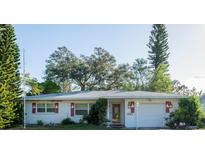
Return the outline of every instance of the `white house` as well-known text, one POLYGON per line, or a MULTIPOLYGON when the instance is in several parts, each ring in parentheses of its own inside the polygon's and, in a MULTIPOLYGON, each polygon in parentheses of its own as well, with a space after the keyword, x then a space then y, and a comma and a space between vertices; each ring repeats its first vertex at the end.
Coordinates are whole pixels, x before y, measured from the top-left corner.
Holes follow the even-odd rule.
POLYGON ((97 99, 102 98, 107 99, 107 119, 113 124, 122 125, 128 128, 153 127, 165 127, 165 118, 168 117, 170 112, 174 110, 177 106, 179 99, 184 97, 179 95, 162 93, 139 91, 77 91, 79 92, 74 92, 55 94, 51 94, 32 96, 26 96, 26 124, 35 124, 38 120, 42 120, 45 123, 60 123, 63 119, 68 117, 77 122, 85 115, 89 114, 90 106, 95 103, 97 99))

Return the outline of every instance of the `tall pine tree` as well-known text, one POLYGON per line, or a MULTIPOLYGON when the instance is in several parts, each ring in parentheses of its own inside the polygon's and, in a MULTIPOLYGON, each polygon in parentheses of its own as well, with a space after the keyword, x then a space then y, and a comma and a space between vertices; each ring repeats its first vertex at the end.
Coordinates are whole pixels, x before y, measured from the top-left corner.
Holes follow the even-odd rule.
POLYGON ((16 41, 15 33, 14 32, 14 28, 10 25, 4 24, 0 24, 0 29, 2 29, 1 33, 0 44, 0 129, 9 127, 19 120, 20 112, 19 114, 20 103, 19 99, 21 94, 20 85, 20 77, 18 69, 20 64, 20 56, 18 47, 15 41, 16 41))
POLYGON ((166 65, 164 64, 160 64, 154 72, 149 84, 149 88, 151 91, 162 92, 171 93, 173 89, 172 82, 170 78, 169 74, 166 73, 166 65))
POLYGON ((149 55, 148 56, 148 60, 150 61, 151 67, 155 70, 157 69, 160 64, 165 64, 167 72, 169 67, 168 58, 170 53, 168 51, 169 47, 168 46, 168 34, 166 30, 166 26, 163 24, 154 24, 152 29, 151 34, 149 38, 149 43, 147 45, 149 48, 149 52, 148 50, 149 55))

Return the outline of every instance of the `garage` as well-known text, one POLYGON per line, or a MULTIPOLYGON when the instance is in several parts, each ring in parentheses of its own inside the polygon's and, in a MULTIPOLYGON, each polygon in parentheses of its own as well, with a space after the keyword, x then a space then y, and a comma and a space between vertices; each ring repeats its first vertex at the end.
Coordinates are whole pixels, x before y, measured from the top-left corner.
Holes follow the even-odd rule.
POLYGON ((165 107, 164 103, 141 103, 143 104, 139 104, 138 112, 137 117, 138 115, 137 122, 138 127, 164 127, 165 117, 165 107))

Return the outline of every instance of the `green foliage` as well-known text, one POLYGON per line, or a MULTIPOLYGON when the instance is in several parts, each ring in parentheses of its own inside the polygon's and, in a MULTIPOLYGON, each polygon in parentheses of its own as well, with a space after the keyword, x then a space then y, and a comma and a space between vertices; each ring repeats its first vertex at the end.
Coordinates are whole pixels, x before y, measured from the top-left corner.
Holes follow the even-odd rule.
POLYGON ((65 47, 61 47, 51 55, 47 61, 46 69, 45 74, 46 72, 46 79, 50 80, 59 84, 62 83, 72 83, 80 87, 82 91, 85 90, 98 90, 119 89, 124 88, 126 84, 132 82, 128 79, 130 79, 129 65, 125 64, 117 65, 114 57, 109 52, 104 49, 99 47, 94 49, 94 53, 92 55, 88 56, 81 55, 79 59, 70 51, 65 47))
POLYGON ((81 88, 81 91, 84 91, 85 90, 88 83, 88 81, 92 75, 91 67, 87 61, 82 59, 79 59, 74 66, 72 70, 71 68, 70 77, 76 84, 77 85, 81 88))
POLYGON ((20 77, 18 68, 19 68, 20 61, 19 54, 19 50, 17 45, 15 36, 14 29, 11 25, 4 24, 0 24, 1 35, 0 42, 0 129, 2 129, 10 127, 13 125, 18 123, 21 119, 19 112, 20 110, 20 104, 19 106, 20 101, 19 99, 21 94, 20 85, 20 77))
POLYGON ((154 91, 161 92, 171 93, 173 89, 172 84, 172 82, 169 76, 166 72, 166 68, 167 68, 164 64, 160 64, 158 68, 157 68, 153 74, 153 75, 150 81, 150 85, 149 86, 150 90, 154 91))
POLYGON ((16 119, 15 119, 13 124, 11 126, 21 125, 23 121, 23 113, 24 115, 23 108, 23 103, 19 101, 18 100, 18 104, 17 102, 14 108, 17 110, 15 111, 17 116, 16 115, 16 119))
POLYGON ((44 82, 40 83, 40 84, 42 88, 42 92, 40 93, 44 94, 59 93, 61 92, 61 89, 59 85, 58 85, 54 82, 47 80, 44 82))
POLYGON ((150 79, 149 83, 148 90, 153 91, 161 92, 165 92, 169 93, 172 92, 173 88, 172 82, 169 75, 167 74, 169 65, 168 60, 169 55, 170 53, 168 51, 169 47, 168 46, 168 34, 166 30, 166 26, 162 24, 153 24, 151 34, 149 38, 149 42, 147 45, 149 48, 148 54, 149 52, 148 59, 150 64, 151 64, 150 68, 152 68, 152 76, 150 79))
POLYGON ((62 125, 75 124, 75 122, 69 118, 64 118, 66 119, 63 119, 61 123, 62 125))
POLYGON ((130 90, 135 90, 131 87, 128 87, 131 84, 135 85, 134 84, 131 79, 132 79, 132 71, 131 73, 130 68, 128 64, 119 64, 108 77, 108 78, 104 84, 105 85, 101 87, 101 89, 110 90, 115 90, 113 89, 121 90, 119 89, 125 90, 129 90, 129 88, 131 88, 130 90), (127 86, 128 89, 126 89, 127 86))
POLYGON ((169 48, 168 45, 168 34, 166 30, 166 26, 162 24, 155 24, 151 27, 153 28, 151 32, 151 34, 149 38, 149 43, 146 45, 148 46, 150 50, 148 52, 149 54, 148 59, 150 62, 152 68, 156 69, 158 68, 160 64, 165 64, 166 68, 166 72, 169 66, 168 59, 170 53, 168 52, 167 52, 169 48))
POLYGON ((87 120, 87 122, 93 124, 98 125, 102 125, 106 123, 104 122, 107 122, 106 116, 107 108, 107 99, 99 98, 101 99, 98 99, 94 105, 92 105, 89 115, 85 116, 84 115, 84 120, 87 120))
POLYGON ((200 96, 202 93, 202 91, 198 92, 195 88, 190 89, 185 85, 181 84, 180 81, 176 80, 175 80, 171 83, 173 83, 173 93, 180 95, 189 96, 195 95, 200 96))
POLYGON ((45 125, 44 124, 42 120, 37 120, 37 125, 41 126, 45 125))
POLYGON ((76 84, 80 87, 82 91, 85 90, 102 89, 106 89, 109 78, 111 83, 114 79, 113 80, 109 77, 114 73, 116 65, 116 61, 114 57, 107 51, 106 50, 99 47, 100 48, 94 48, 94 54, 87 56, 81 55, 76 64, 73 68, 71 72, 70 76, 75 83, 76 84))
POLYGON ((0 39, 1 39, 3 35, 3 31, 7 30, 3 27, 0 27, 0 39))
POLYGON ((84 115, 83 117, 83 121, 87 121, 89 124, 93 124, 98 125, 99 123, 98 112, 96 108, 96 104, 93 104, 90 111, 89 115, 84 115))
POLYGON ((30 96, 35 95, 36 95, 40 94, 43 90, 42 86, 40 84, 37 80, 36 78, 32 78, 29 73, 26 73, 24 79, 25 77, 25 83, 26 85, 29 89, 26 95, 30 96))
POLYGON ((135 83, 131 80, 132 81, 128 81, 122 85, 120 89, 123 90, 129 91, 133 91, 137 89, 136 88, 135 83))
POLYGON ((74 67, 77 60, 77 59, 73 53, 65 47, 63 46, 64 47, 59 47, 55 52, 51 54, 49 58, 46 62, 46 68, 45 75, 46 73, 45 79, 57 83, 60 87, 61 85, 62 92, 66 92, 71 90, 71 85, 70 72, 73 67, 74 67))
POLYGON ((96 104, 96 108, 98 111, 98 116, 99 124, 102 124, 106 122, 107 121, 106 117, 107 109, 107 99, 106 99, 101 98, 97 100, 96 104))
POLYGON ((139 58, 134 61, 136 62, 134 62, 132 67, 133 77, 135 84, 135 90, 147 90, 148 88, 149 81, 150 79, 151 72, 147 64, 147 60, 146 60, 142 58, 139 58))
POLYGON ((173 112, 172 112, 167 120, 167 126, 171 127, 172 128, 178 128, 180 127, 180 123, 185 123, 185 126, 196 126, 200 127, 202 123, 202 119, 204 118, 204 113, 198 96, 194 95, 188 98, 184 98, 180 100, 178 108, 173 112))

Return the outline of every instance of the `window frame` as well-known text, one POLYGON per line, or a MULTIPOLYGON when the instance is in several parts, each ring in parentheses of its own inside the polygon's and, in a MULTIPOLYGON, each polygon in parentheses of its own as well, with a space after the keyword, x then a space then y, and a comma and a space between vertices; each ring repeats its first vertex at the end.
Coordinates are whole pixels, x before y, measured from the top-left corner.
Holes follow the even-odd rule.
POLYGON ((47 103, 46 106, 46 113, 56 113, 56 108, 55 103, 47 103), (52 112, 48 112, 48 109, 53 109, 53 111, 52 112), (53 107, 48 107, 48 105, 53 105, 53 107))
POLYGON ((46 103, 37 103, 36 106, 36 113, 46 113, 46 103), (38 111, 39 107, 38 106, 40 105, 44 105, 44 110, 45 108, 44 112, 40 112, 38 111))
POLYGON ((80 116, 89 115, 91 109, 91 105, 96 104, 94 103, 76 103, 75 104, 74 110, 75 116, 80 116), (84 104, 85 105, 86 104, 86 105, 85 109, 86 108, 85 110, 87 111, 87 114, 76 114, 76 105, 81 105, 84 104))
POLYGON ((88 103, 78 103, 76 104, 75 105, 75 115, 78 116, 82 116, 90 114, 88 112, 88 103), (85 105, 84 110, 85 112, 86 110, 87 114, 77 114, 76 112, 77 110, 81 110, 82 111, 84 109, 77 109, 76 105, 77 106, 78 105, 85 105))
POLYGON ((51 103, 36 103, 36 113, 41 114, 58 114, 54 111, 56 110, 55 103, 55 102, 51 103), (38 105, 41 104, 39 105, 44 104, 45 108, 45 112, 38 112, 38 105), (48 112, 48 104, 52 104, 54 106, 53 109, 54 109, 53 112, 48 112))

